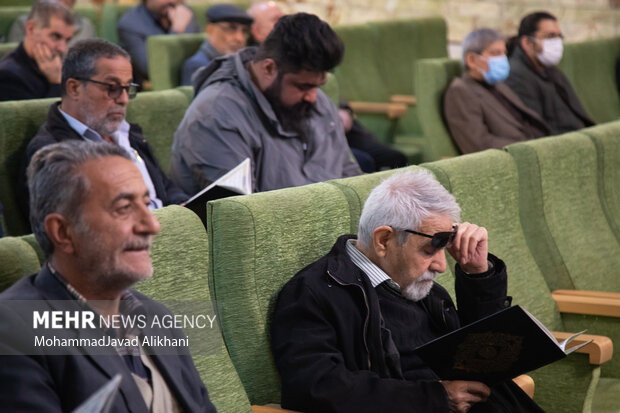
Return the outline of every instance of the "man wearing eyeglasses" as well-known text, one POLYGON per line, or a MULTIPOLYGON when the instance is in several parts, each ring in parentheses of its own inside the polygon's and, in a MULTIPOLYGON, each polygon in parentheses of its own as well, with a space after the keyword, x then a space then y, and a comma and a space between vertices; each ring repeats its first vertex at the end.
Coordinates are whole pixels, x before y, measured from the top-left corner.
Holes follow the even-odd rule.
POLYGON ((489 253, 487 230, 472 223, 460 223, 460 208, 453 197, 428 171, 420 170, 394 174, 373 190, 366 201, 360 218, 358 236, 348 235, 340 237, 327 255, 302 270, 283 287, 276 303, 272 325, 272 352, 282 379, 282 404, 284 408, 308 412, 468 412, 542 412, 540 408, 512 382, 502 383, 491 388, 480 382, 468 381, 442 381, 412 352, 415 348, 464 325, 508 307, 512 300, 507 295, 507 277, 504 262, 489 253), (445 250, 456 260, 455 289, 459 306, 457 310, 447 291, 433 280, 447 269, 445 250))
POLYGON ((197 52, 184 63, 182 70, 182 85, 191 85, 191 80, 192 76, 199 68, 208 66, 212 60, 219 56, 229 55, 245 47, 250 34, 250 29, 253 19, 242 10, 230 4, 218 4, 208 8, 206 15, 208 22, 205 29, 207 36, 197 52))
POLYGON ((149 208, 154 209, 170 204, 182 203, 188 198, 186 194, 172 183, 161 169, 151 147, 142 134, 141 128, 135 124, 129 124, 125 119, 126 110, 130 99, 136 95, 138 85, 132 83, 132 67, 129 56, 122 48, 106 41, 98 39, 88 39, 76 43, 69 51, 63 63, 61 101, 52 105, 48 113, 47 121, 42 125, 37 134, 28 145, 20 176, 20 201, 26 214, 28 210, 28 195, 25 171, 32 157, 37 150, 47 145, 68 140, 83 140, 95 142, 107 141, 121 146, 129 155, 142 174, 150 196, 149 208))
POLYGON ((553 135, 574 131, 595 124, 586 112, 568 79, 556 66, 561 60, 563 53, 563 37, 557 19, 552 15, 546 12, 536 12, 526 16, 521 20, 517 36, 509 41, 510 65, 510 73, 505 82, 523 102, 525 106, 537 112, 549 126, 553 135))

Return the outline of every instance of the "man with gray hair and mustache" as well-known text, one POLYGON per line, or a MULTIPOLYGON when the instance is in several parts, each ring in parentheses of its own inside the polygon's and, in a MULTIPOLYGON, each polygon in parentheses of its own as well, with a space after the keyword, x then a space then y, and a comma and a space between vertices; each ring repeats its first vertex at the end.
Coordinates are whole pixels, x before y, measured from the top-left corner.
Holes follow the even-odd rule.
POLYGON ((467 412, 539 412, 543 411, 511 381, 491 387, 474 381, 443 381, 412 351, 417 347, 460 327, 510 306, 511 298, 507 296, 507 277, 504 263, 488 252, 488 236, 485 228, 466 222, 460 223, 460 208, 455 199, 428 171, 420 170, 394 174, 373 190, 365 203, 359 223, 358 235, 341 236, 327 255, 302 270, 284 286, 278 297, 272 324, 272 352, 282 379, 282 404, 284 408, 308 412, 467 412), (455 281, 458 311, 447 291, 432 280, 447 269, 445 250, 456 260, 455 281))
POLYGON ((133 83, 131 60, 128 53, 118 46, 100 39, 88 39, 77 42, 69 51, 63 63, 62 76, 61 101, 51 105, 47 119, 28 146, 21 166, 19 200, 23 211, 28 212, 28 195, 25 170, 36 150, 50 144, 70 140, 81 140, 93 142, 110 142, 118 145, 126 151, 140 171, 149 190, 150 202, 149 208, 153 209, 172 204, 178 204, 187 200, 188 196, 167 177, 161 168, 151 146, 145 138, 139 125, 128 123, 125 118, 129 100, 136 96, 138 85, 133 83))
MULTIPOLYGON (((151 277, 153 272, 150 249, 153 238, 160 230, 160 225, 149 209, 150 196, 141 174, 125 150, 110 143, 90 143, 77 140, 45 146, 34 155, 28 173, 32 211, 30 218, 35 237, 46 255, 46 260, 39 273, 21 279, 0 295, 0 404, 5 412, 69 412, 75 409, 118 374, 122 377, 118 393, 109 402, 111 412, 192 412, 215 413, 215 408, 188 352, 164 353, 141 340, 133 340, 153 330, 138 322, 109 327, 96 323, 88 329, 85 325, 54 328, 51 334, 80 344, 36 347, 33 352, 29 332, 44 334, 47 330, 29 330, 33 323, 33 308, 40 308, 45 313, 61 308, 72 314, 87 312, 111 319, 151 319, 171 314, 166 307, 129 288, 135 283, 151 277), (115 339, 119 344, 89 344, 89 337, 115 339)), ((185 337, 181 330, 171 326, 157 331, 169 338, 185 337)))

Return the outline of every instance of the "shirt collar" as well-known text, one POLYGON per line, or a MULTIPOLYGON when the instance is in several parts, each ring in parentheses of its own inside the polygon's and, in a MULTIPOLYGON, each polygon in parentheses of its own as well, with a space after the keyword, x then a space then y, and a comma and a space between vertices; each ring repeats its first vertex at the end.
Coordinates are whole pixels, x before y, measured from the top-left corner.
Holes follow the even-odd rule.
POLYGON ((374 289, 375 288, 382 283, 387 282, 389 286, 400 292, 400 286, 380 268, 375 264, 359 250, 356 248, 356 239, 348 239, 346 245, 346 250, 349 257, 354 264, 367 275, 374 289))
POLYGON ((82 137, 86 140, 98 142, 104 141, 101 135, 77 119, 63 111, 59 104, 58 108, 59 112, 63 115, 71 127, 73 129, 82 137))

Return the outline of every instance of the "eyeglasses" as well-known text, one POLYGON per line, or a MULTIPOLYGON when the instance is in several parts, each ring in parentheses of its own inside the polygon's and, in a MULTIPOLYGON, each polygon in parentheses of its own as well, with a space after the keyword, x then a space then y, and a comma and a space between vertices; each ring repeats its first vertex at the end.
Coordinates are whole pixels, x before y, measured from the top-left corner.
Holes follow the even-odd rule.
POLYGON ((249 25, 239 23, 231 22, 218 22, 214 24, 221 28, 224 32, 228 34, 232 34, 241 31, 244 37, 249 37, 250 29, 249 25))
POLYGON ((81 78, 77 77, 74 79, 102 85, 107 87, 107 92, 110 99, 116 99, 120 97, 123 90, 127 92, 129 99, 133 99, 136 95, 140 87, 140 85, 131 82, 128 86, 123 86, 118 84, 108 83, 86 78, 81 78))
POLYGON ((407 229, 403 229, 403 231, 413 234, 426 237, 431 239, 431 246, 436 249, 440 249, 451 246, 451 242, 452 243, 456 235, 458 230, 458 225, 453 225, 453 231, 447 232, 438 232, 432 235, 427 234, 407 229))

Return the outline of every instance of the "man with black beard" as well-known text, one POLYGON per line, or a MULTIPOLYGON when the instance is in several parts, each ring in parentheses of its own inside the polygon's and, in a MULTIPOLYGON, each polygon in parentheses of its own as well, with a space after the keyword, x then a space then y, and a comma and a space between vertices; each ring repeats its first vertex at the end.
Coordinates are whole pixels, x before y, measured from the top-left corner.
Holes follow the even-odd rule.
POLYGON ((137 85, 132 82, 132 66, 128 53, 118 46, 100 39, 87 39, 79 42, 70 49, 64 61, 62 71, 61 101, 53 104, 50 108, 47 119, 27 147, 19 178, 19 200, 23 211, 27 215, 29 208, 28 190, 26 182, 26 168, 35 152, 39 149, 50 144, 70 140, 82 140, 92 142, 105 141, 117 144, 126 151, 140 171, 149 190, 150 200, 149 207, 153 209, 172 204, 182 203, 187 199, 187 195, 174 185, 161 169, 150 145, 143 136, 141 128, 135 124, 129 124, 125 119, 126 110, 130 99, 134 97, 137 91, 137 85))
POLYGON ((326 73, 341 62, 344 45, 327 23, 310 14, 299 13, 281 18, 265 41, 258 47, 246 48, 232 55, 217 59, 208 67, 197 73, 195 78, 196 96, 176 132, 172 149, 171 177, 186 193, 194 193, 217 179, 246 158, 250 158, 252 165, 252 189, 256 192, 301 185, 360 174, 359 166, 351 156, 335 105, 319 88, 326 80, 326 73))

